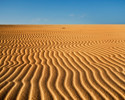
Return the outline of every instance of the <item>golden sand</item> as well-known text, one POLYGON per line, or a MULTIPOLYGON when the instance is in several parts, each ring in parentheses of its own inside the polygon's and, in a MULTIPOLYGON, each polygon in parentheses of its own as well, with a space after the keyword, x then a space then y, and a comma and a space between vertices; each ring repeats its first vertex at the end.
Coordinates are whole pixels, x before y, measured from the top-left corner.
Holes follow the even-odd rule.
POLYGON ((125 100, 125 25, 0 25, 0 100, 125 100))

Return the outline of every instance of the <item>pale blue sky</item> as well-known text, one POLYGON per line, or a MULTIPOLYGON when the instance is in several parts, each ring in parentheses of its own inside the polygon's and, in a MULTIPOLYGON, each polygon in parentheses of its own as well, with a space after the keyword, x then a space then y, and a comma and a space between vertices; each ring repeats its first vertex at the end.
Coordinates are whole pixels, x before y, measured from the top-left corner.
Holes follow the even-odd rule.
POLYGON ((125 24, 125 0, 0 0, 0 24, 125 24))

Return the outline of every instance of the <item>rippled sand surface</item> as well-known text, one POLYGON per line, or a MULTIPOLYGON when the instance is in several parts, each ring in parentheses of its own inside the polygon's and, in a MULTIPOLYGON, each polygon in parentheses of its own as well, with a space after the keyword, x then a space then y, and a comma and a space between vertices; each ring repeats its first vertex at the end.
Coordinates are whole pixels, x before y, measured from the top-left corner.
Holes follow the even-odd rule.
POLYGON ((125 100, 125 25, 0 25, 0 100, 125 100))

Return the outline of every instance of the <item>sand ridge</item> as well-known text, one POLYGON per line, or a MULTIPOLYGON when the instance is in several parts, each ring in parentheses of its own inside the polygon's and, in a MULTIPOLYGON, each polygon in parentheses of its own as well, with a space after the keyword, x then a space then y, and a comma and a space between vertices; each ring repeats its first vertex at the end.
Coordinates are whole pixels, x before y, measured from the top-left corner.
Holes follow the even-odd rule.
POLYGON ((125 100, 125 25, 0 25, 0 100, 125 100))

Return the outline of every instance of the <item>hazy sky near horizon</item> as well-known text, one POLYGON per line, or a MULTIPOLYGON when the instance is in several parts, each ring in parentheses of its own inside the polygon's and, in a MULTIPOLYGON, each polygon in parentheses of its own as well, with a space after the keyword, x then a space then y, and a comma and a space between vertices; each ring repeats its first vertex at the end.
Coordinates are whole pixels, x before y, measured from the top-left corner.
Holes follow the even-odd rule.
POLYGON ((125 0, 0 0, 0 24, 125 24, 125 0))

